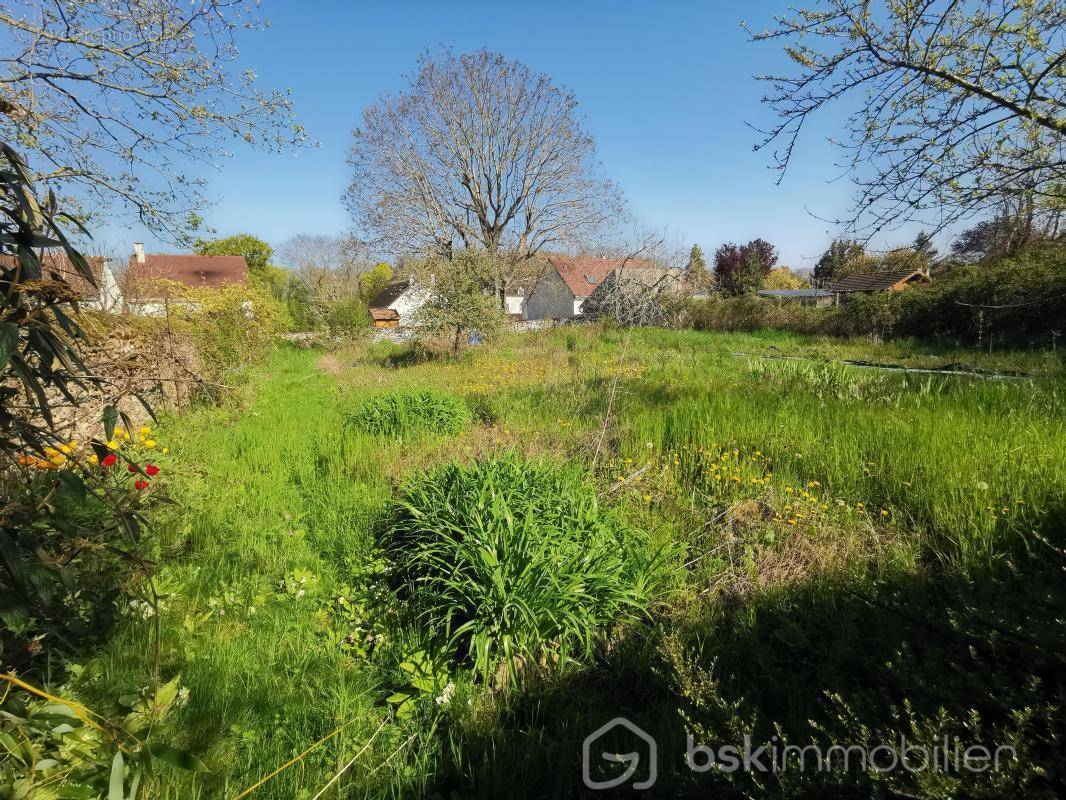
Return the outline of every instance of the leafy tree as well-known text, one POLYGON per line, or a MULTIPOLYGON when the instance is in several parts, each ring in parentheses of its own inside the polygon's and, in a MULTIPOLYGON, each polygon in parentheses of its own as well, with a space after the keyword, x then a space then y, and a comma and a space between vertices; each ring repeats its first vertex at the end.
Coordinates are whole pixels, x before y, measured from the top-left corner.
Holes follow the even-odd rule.
POLYGON ((115 208, 130 212, 157 233, 179 239, 188 209, 204 206, 204 181, 184 173, 188 164, 212 164, 227 154, 233 138, 274 150, 303 142, 307 135, 294 119, 286 93, 255 89, 253 71, 234 69, 241 34, 265 26, 255 0, 193 2, 154 0, 150 2, 0 2, 0 138, 17 142, 35 169, 37 181, 79 198, 79 217, 115 208))
POLYGON ((362 276, 360 290, 364 303, 368 303, 393 280, 394 271, 391 265, 385 262, 379 262, 362 276))
POLYGON ((762 239, 755 239, 743 245, 728 243, 719 247, 715 254, 715 272, 720 290, 730 294, 741 294, 756 291, 761 287, 764 276, 769 273, 776 263, 778 256, 774 246, 762 239))
POLYGON ((26 446, 42 453, 44 446, 53 444, 53 406, 63 402, 76 402, 75 392, 103 385, 82 359, 80 344, 85 335, 76 320, 74 294, 63 275, 50 271, 41 254, 44 248, 57 244, 79 276, 93 286, 96 280, 85 258, 70 244, 60 225, 71 218, 58 210, 54 196, 41 204, 33 178, 24 160, 5 143, 0 143, 0 268, 0 400, 0 469, 7 466, 11 455, 26 446), (21 413, 14 410, 25 405, 21 413))
POLYGON ((938 255, 938 251, 932 241, 932 237, 924 229, 918 233, 912 246, 916 254, 921 258, 924 267, 930 266, 936 259, 938 255))
POLYGON ((1061 238, 1061 209, 1046 204, 1041 208, 1035 207, 1030 198, 1022 198, 1019 202, 1002 204, 998 213, 962 232, 952 245, 952 253, 968 261, 992 261, 1016 255, 1029 246, 1042 242, 1053 241, 1061 238))
POLYGON ((693 244, 691 249, 689 259, 685 271, 686 278, 693 288, 700 289, 707 287, 710 278, 710 274, 707 269, 706 261, 702 250, 698 244, 693 244))
POLYGON ((850 136, 840 143, 858 190, 851 225, 871 233, 905 220, 922 218, 925 211, 935 211, 942 228, 982 210, 1001 199, 1027 195, 1062 199, 1066 165, 1061 155, 1066 127, 1066 65, 1062 49, 1064 20, 1061 0, 944 2, 921 0, 826 0, 820 7, 799 9, 776 19, 776 26, 752 36, 755 41, 781 41, 797 69, 793 74, 759 76, 774 86, 766 101, 779 117, 758 147, 776 147, 773 158, 783 175, 805 121, 825 107, 841 99, 854 98, 856 110, 848 120, 850 136))
POLYGON ((354 176, 344 200, 362 236, 401 254, 427 253, 445 257, 468 248, 486 251, 495 271, 489 280, 502 308, 505 286, 529 269, 529 260, 546 248, 583 241, 619 215, 623 203, 611 182, 601 177, 593 138, 582 128, 574 95, 525 65, 485 50, 459 56, 448 49, 437 55, 424 54, 406 92, 385 96, 364 111, 362 125, 356 130, 349 160, 354 176))
POLYGON ((913 247, 898 247, 890 250, 879 258, 877 264, 877 272, 900 272, 908 270, 923 269, 928 268, 929 262, 925 256, 913 247))
POLYGON ((810 284, 805 280, 791 271, 788 267, 779 267, 771 270, 765 277, 763 281, 763 288, 767 289, 786 290, 792 290, 806 288, 810 284))
POLYGON ((733 272, 731 293, 738 295, 755 294, 762 288, 765 277, 769 272, 764 268, 763 263, 757 253, 750 251, 745 255, 743 263, 733 272))
POLYGON ((820 287, 826 287, 834 281, 847 275, 873 271, 874 261, 866 255, 863 245, 859 241, 842 238, 833 240, 828 248, 819 259, 813 271, 813 284, 820 287))
POLYGON ((427 300, 415 314, 415 326, 421 338, 445 337, 454 356, 460 354, 469 334, 476 332, 486 338, 501 328, 505 321, 503 312, 492 293, 486 291, 497 269, 492 256, 484 251, 463 250, 450 259, 439 257, 427 259, 412 270, 415 281, 427 291, 427 300))
POLYGON ((194 244, 194 249, 199 255, 212 256, 243 256, 251 273, 262 273, 269 263, 273 255, 273 248, 266 242, 253 235, 245 233, 240 233, 224 238, 211 240, 197 239, 194 244))

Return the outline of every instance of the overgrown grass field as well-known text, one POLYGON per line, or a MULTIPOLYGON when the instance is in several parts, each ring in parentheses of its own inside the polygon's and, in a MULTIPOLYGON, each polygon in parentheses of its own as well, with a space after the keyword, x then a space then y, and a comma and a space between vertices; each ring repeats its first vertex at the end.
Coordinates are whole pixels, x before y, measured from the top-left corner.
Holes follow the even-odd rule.
MULTIPOLYGON (((611 717, 626 715, 659 738, 661 779, 655 795, 792 796, 830 792, 851 796, 1058 796, 1062 789, 1063 592, 1066 534, 1066 431, 1062 361, 1055 353, 946 353, 911 345, 811 339, 785 335, 606 330, 594 326, 512 336, 454 359, 428 358, 402 345, 358 344, 331 353, 279 348, 227 407, 197 410, 162 425, 170 504, 156 511, 164 680, 179 676, 189 700, 168 722, 170 739, 201 757, 207 772, 166 774, 166 798, 236 798, 260 781, 251 798, 580 796, 582 738, 611 717), (873 741, 959 736, 963 742, 1010 743, 1021 755, 996 774, 695 774, 683 766, 686 732, 702 740, 873 741), (917 368, 962 361, 973 368, 1022 374, 1002 378, 896 372, 840 366, 842 357, 917 368)), ((151 627, 129 619, 76 679, 79 695, 103 712, 149 681, 151 627)))

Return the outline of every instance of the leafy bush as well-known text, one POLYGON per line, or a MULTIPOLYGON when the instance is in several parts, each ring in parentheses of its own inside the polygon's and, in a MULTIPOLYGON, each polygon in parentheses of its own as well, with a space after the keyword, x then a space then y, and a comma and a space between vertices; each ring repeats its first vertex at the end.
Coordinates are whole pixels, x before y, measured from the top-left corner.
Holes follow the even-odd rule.
POLYGON ((752 295, 733 297, 716 294, 706 298, 691 300, 683 317, 688 325, 698 330, 737 331, 752 331, 768 328, 781 328, 803 333, 827 333, 832 331, 837 310, 830 308, 816 308, 789 301, 778 301, 752 295))
POLYGON ((355 427, 370 434, 388 436, 399 436, 418 431, 433 431, 453 436, 466 428, 470 420, 470 411, 462 399, 456 395, 431 389, 414 389, 402 388, 371 396, 366 399, 348 421, 355 427))
POLYGON ((851 295, 838 306, 818 308, 758 297, 725 297, 720 295, 690 302, 684 317, 686 324, 699 330, 748 331, 771 327, 803 333, 845 336, 872 335, 884 338, 908 337, 963 346, 983 346, 1024 347, 1055 346, 1063 331, 1062 321, 1066 315, 1066 246, 1050 245, 1031 249, 995 264, 959 265, 933 278, 932 284, 902 291, 851 295))
POLYGON ((370 326, 369 308, 359 298, 348 298, 332 303, 328 308, 325 315, 327 326, 331 333, 339 336, 350 335, 370 326))
POLYGON ((267 292, 253 287, 229 284, 222 286, 202 289, 173 285, 170 293, 180 301, 170 305, 170 313, 181 329, 191 336, 207 379, 226 384, 236 381, 246 366, 257 361, 266 354, 275 334, 285 323, 285 307, 267 292))
POLYGON ((662 585, 664 559, 653 552, 644 533, 626 527, 617 515, 602 507, 577 470, 507 454, 467 464, 450 463, 408 483, 397 501, 385 545, 395 565, 395 574, 420 621, 487 679, 503 667, 511 677, 525 668, 589 655, 596 633, 609 624, 633 621, 652 602, 662 585))
POLYGON ((909 336, 970 344, 1026 347, 1051 345, 1064 332, 1063 321, 1066 316, 1066 247, 1060 245, 1034 248, 991 265, 976 265, 956 268, 921 290, 902 292, 894 299, 898 309, 891 333, 896 336, 909 336))

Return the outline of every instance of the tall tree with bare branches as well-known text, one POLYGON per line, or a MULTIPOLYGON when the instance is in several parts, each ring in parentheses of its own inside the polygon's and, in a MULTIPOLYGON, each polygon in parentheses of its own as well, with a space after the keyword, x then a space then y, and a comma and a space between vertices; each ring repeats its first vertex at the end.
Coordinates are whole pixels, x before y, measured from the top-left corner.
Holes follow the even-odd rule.
POLYGON ((79 201, 75 211, 85 219, 109 211, 132 211, 147 227, 168 238, 181 239, 187 214, 205 203, 202 181, 185 173, 190 163, 213 163, 228 154, 223 140, 234 139, 274 149, 302 142, 306 133, 292 118, 290 102, 284 92, 256 90, 253 71, 235 69, 239 34, 265 25, 253 0, 142 0, 133 3, 110 0, 0 0, 0 135, 25 153, 38 181, 79 201))
POLYGON ((1066 6, 1056 0, 824 0, 820 4, 778 17, 773 28, 753 35, 754 41, 781 41, 797 69, 793 74, 759 76, 773 86, 765 101, 780 117, 758 147, 773 147, 776 166, 784 173, 806 120, 836 101, 852 101, 845 162, 857 186, 854 215, 846 222, 864 238, 905 221, 920 220, 938 230, 1001 202, 1004 197, 1028 196, 1047 206, 1062 205, 1066 174, 1066 6))
POLYGON ((365 110, 348 159, 354 174, 345 199, 360 237, 404 253, 431 253, 445 257, 464 249, 484 250, 498 267, 493 286, 501 301, 506 287, 540 251, 578 241, 605 225, 622 211, 621 198, 612 183, 601 176, 593 139, 581 126, 574 95, 525 65, 485 50, 460 56, 447 49, 438 55, 423 54, 405 92, 384 96, 365 110))

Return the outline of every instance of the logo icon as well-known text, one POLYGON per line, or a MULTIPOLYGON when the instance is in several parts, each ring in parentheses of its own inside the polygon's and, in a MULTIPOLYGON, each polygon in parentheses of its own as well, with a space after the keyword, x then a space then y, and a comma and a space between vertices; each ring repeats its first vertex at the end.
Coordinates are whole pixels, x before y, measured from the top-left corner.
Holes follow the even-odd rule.
POLYGON ((641 754, 640 749, 620 754, 601 750, 602 744, 601 740, 617 728, 623 728, 647 745, 647 777, 633 783, 632 788, 638 790, 650 788, 657 780, 657 746, 654 738, 634 723, 623 717, 616 717, 594 731, 584 739, 582 755, 582 775, 584 783, 589 789, 600 790, 612 788, 626 783, 636 774, 641 763, 641 754), (601 780, 594 779, 592 775, 593 753, 594 746, 597 751, 596 755, 606 761, 626 765, 621 775, 601 780))

